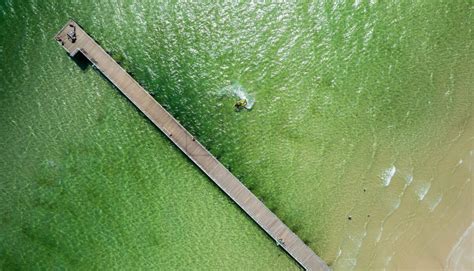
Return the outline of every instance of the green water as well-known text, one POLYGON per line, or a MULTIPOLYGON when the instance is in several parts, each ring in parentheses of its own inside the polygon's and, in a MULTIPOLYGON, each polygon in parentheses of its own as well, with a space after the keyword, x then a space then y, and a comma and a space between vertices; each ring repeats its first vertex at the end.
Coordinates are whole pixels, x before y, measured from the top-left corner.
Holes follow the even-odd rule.
POLYGON ((124 66, 191 132, 324 259, 338 269, 347 269, 337 255, 353 255, 357 248, 341 245, 354 229, 348 226, 348 214, 352 215, 354 224, 363 222, 374 201, 383 202, 386 196, 377 176, 397 161, 407 168, 414 167, 430 149, 454 131, 462 131, 463 122, 472 121, 473 105, 473 5, 468 1, 435 1, 391 3, 322 1, 310 4, 161 4, 154 1, 54 1, 2 1, 0 9, 0 269, 44 269, 52 267, 82 269, 116 269, 287 270, 299 267, 279 248, 94 69, 77 66, 54 41, 53 36, 69 18, 74 18, 108 50, 125 58, 124 66), (220 96, 221 90, 237 81, 257 100, 252 111, 234 112, 234 98, 220 96))

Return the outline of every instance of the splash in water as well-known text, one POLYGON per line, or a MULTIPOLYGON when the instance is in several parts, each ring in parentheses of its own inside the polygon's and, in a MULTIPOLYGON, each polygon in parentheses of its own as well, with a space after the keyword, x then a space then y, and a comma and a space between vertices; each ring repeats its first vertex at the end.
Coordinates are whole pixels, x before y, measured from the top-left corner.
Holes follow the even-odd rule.
POLYGON ((255 98, 247 92, 247 91, 242 85, 237 82, 233 82, 232 84, 225 87, 221 89, 220 94, 220 95, 225 96, 235 97, 239 99, 240 100, 246 100, 246 104, 243 107, 249 110, 253 107, 255 102, 255 98))

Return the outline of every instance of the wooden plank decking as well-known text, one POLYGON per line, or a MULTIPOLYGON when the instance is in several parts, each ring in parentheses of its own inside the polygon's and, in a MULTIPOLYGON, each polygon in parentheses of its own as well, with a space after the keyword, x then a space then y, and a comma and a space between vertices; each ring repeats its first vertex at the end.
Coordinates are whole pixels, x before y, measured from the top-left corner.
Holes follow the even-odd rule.
POLYGON ((142 112, 184 153, 263 229, 280 246, 306 270, 329 270, 326 264, 294 233, 224 166, 211 154, 169 113, 142 87, 99 45, 76 23, 70 20, 55 37, 72 58, 76 53, 82 53, 100 71, 142 112), (75 32, 74 42, 72 37, 75 32))

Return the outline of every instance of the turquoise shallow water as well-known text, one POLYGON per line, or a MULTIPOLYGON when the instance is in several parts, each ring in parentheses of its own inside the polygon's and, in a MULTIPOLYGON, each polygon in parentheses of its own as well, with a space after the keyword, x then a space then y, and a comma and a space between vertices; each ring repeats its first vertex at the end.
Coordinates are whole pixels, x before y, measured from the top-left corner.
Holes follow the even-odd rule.
MULTIPOLYGON (((357 259, 357 249, 343 244, 355 227, 348 226, 347 217, 351 215, 353 224, 364 224, 374 203, 387 197, 379 176, 393 164, 406 169, 417 167, 428 153, 454 131, 461 131, 466 122, 471 121, 473 96, 472 5, 467 1, 433 1, 418 3, 342 3, 326 1, 310 4, 159 4, 152 1, 115 1, 101 2, 85 1, 45 3, 41 1, 5 1, 0 4, 0 125, 1 147, 0 170, 1 190, 0 263, 5 267, 116 268, 207 269, 293 269, 298 267, 204 176, 93 69, 81 70, 52 39, 69 17, 74 18, 109 51, 124 58, 124 66, 202 142, 316 251, 327 261, 342 270, 349 268, 341 260, 357 259), (257 100, 252 111, 234 112, 235 98, 221 96, 222 89, 237 82, 257 100)), ((381 214, 390 213, 392 206, 388 201, 375 210, 381 214)), ((379 225, 386 215, 371 217, 379 225)))

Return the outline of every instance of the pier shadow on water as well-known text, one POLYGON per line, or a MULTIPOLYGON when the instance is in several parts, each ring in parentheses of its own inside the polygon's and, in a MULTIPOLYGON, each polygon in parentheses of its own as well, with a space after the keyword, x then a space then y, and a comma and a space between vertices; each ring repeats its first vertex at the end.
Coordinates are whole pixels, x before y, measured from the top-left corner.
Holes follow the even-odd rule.
POLYGON ((85 71, 89 69, 92 65, 92 64, 88 58, 81 52, 78 52, 72 57, 71 58, 79 67, 82 71, 85 71))

